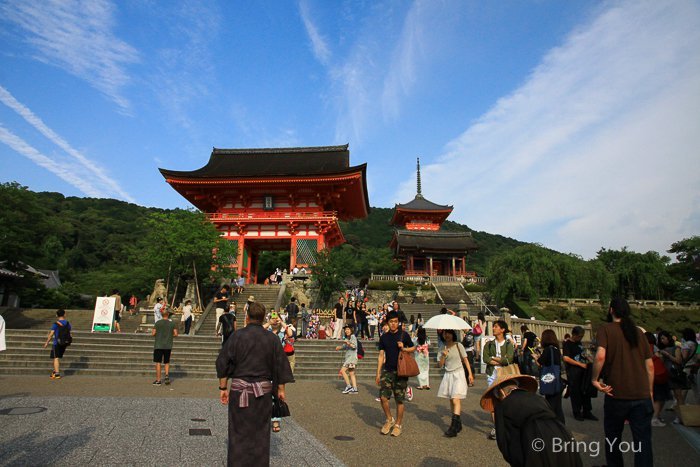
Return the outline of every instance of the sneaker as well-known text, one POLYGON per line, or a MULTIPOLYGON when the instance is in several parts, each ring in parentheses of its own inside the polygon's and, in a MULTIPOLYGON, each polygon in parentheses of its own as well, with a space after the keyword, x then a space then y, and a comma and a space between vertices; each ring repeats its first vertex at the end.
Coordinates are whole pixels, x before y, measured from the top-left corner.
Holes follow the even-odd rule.
POLYGON ((383 426, 380 430, 381 434, 385 435, 389 434, 391 430, 395 423, 395 421, 393 417, 389 420, 386 420, 385 424, 383 426))
POLYGON ((407 389, 406 393, 406 397, 408 401, 412 401, 413 397, 413 388, 409 386, 407 389))
POLYGON ((166 375, 164 379, 164 384, 166 385, 170 385, 170 380, 168 375, 166 375))
POLYGON ((60 373, 58 373, 52 372, 51 376, 50 378, 55 380, 56 379, 61 379, 61 377, 60 373))
POLYGON ((381 398, 377 397, 375 399, 376 402, 381 402, 381 398))
POLYGON ((350 386, 346 386, 344 390, 343 389, 342 394, 347 394, 351 392, 352 391, 352 387, 350 386))
POLYGON ((488 439, 492 440, 496 440, 496 432, 495 428, 492 428, 488 436, 488 439))
POLYGON ((681 424, 681 421, 679 417, 676 417, 673 421, 672 423, 675 424, 681 424))
POLYGON ((348 394, 355 395, 359 394, 358 389, 353 387, 348 393, 348 394))
POLYGON ((665 427, 666 425, 663 421, 658 418, 654 417, 651 422, 652 427, 665 427))
POLYGON ((392 431, 391 432, 391 436, 396 437, 400 436, 400 435, 402 431, 402 426, 397 424, 395 424, 392 431))
POLYGON ((157 380, 152 383, 155 386, 160 386, 162 384, 161 381, 157 380))

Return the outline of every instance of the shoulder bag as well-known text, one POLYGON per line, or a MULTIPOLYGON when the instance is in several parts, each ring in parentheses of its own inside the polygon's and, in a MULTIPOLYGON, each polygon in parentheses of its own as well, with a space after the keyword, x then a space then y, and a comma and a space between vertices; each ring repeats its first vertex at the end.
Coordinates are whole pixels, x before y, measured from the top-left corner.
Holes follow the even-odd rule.
MULTIPOLYGON (((398 359, 397 372, 397 376, 402 377, 411 377, 418 376, 420 372, 416 361, 412 354, 413 353, 405 352, 401 348, 400 350, 398 359)), ((402 331, 401 340, 402 342, 404 333, 402 331)))
POLYGON ((273 405, 271 418, 279 418, 286 417, 290 416, 290 411, 288 406, 286 402, 281 400, 277 396, 278 388, 279 384, 278 382, 277 359, 277 345, 275 345, 273 353, 273 369, 272 373, 273 379, 272 383, 273 387, 272 392, 272 399, 273 405))
POLYGON ((540 384, 539 391, 541 395, 549 396, 557 394, 562 391, 562 386, 560 377, 561 375, 561 366, 554 363, 554 347, 550 345, 550 360, 549 365, 541 367, 539 376, 540 384))

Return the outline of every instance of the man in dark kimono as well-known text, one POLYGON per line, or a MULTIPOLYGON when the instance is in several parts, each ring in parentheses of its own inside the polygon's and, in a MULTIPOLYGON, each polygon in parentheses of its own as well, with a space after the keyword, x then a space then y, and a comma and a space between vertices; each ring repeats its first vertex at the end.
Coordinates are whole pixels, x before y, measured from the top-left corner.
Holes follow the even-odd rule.
POLYGON ((286 401, 285 384, 294 381, 290 365, 277 336, 261 327, 267 310, 262 304, 253 301, 248 310, 248 326, 234 333, 225 343, 216 361, 217 375, 220 379, 219 386, 221 403, 228 406, 229 420, 228 465, 261 466, 269 466, 272 404, 272 392, 277 384, 277 397, 282 401, 286 401), (232 381, 230 391, 228 385, 229 377, 232 381))

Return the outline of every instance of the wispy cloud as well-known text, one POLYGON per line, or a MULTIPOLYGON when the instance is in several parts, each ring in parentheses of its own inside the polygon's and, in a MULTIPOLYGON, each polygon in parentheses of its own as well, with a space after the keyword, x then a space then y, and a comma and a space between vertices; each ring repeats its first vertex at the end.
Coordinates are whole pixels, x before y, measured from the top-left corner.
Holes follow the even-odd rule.
POLYGON ((87 170, 91 177, 95 178, 112 192, 131 202, 136 202, 133 198, 120 187, 118 183, 111 179, 107 172, 80 152, 72 147, 69 143, 50 128, 37 116, 28 108, 14 98, 8 90, 0 85, 0 101, 18 114, 26 121, 53 143, 59 147, 74 159, 87 170))
POLYGON ((391 64, 388 68, 388 73, 385 79, 382 94, 382 107, 385 118, 394 120, 399 114, 401 98, 407 95, 416 82, 416 76, 420 60, 424 57, 425 47, 428 46, 425 32, 426 20, 425 16, 433 2, 428 3, 417 1, 412 6, 405 18, 400 38, 393 53, 391 64))
MULTIPOLYGON (((557 249, 593 256, 600 246, 618 248, 627 245, 634 249, 664 251, 674 241, 700 231, 700 160, 696 154, 700 143, 700 119, 696 118, 700 100, 700 6, 694 2, 627 2, 613 4, 588 23, 575 30, 560 47, 550 50, 522 86, 496 103, 493 108, 448 145, 437 163, 423 169, 424 193, 435 201, 455 203, 454 218, 480 230, 498 232, 537 242, 557 249)), ((413 193, 413 179, 404 183, 396 199, 405 199, 413 193)))
POLYGON ((330 99, 337 112, 336 133, 336 142, 352 141, 356 144, 367 139, 367 133, 377 126, 377 120, 394 121, 399 118, 403 100, 410 95, 425 74, 430 72, 430 63, 434 58, 434 52, 452 31, 456 18, 460 16, 461 2, 441 2, 414 0, 403 14, 403 6, 390 1, 373 3, 364 16, 346 18, 351 24, 345 26, 348 34, 339 33, 350 43, 342 52, 332 53, 328 44, 313 21, 308 1, 302 0, 299 4, 300 13, 315 57, 325 68, 330 80, 330 99))
POLYGON ((66 164, 61 164, 46 156, 0 124, 0 141, 19 153, 57 176, 89 196, 96 197, 105 197, 104 193, 95 187, 92 183, 75 172, 71 166, 66 164))
POLYGON ((299 3, 299 11, 312 47, 314 55, 319 62, 325 65, 329 63, 331 56, 331 51, 325 40, 312 20, 307 0, 301 0, 299 3))
POLYGON ((217 75, 214 58, 211 51, 211 43, 216 37, 220 29, 221 17, 215 6, 202 2, 185 2, 172 9, 162 9, 157 4, 153 12, 165 26, 161 32, 163 36, 168 37, 168 47, 156 50, 153 60, 154 67, 149 78, 149 83, 158 100, 165 110, 165 114, 177 124, 191 133, 191 137, 196 139, 197 126, 193 122, 192 113, 194 105, 199 105, 212 87, 213 77, 217 75))
POLYGON ((49 0, 38 2, 8 0, 0 3, 0 11, 4 17, 18 25, 27 33, 26 41, 34 47, 37 53, 36 58, 44 62, 58 67, 86 81, 118 105, 122 112, 129 113, 131 105, 129 101, 123 94, 123 89, 131 80, 125 68, 130 64, 138 62, 139 54, 133 47, 121 40, 113 34, 114 22, 114 6, 106 0, 49 0))

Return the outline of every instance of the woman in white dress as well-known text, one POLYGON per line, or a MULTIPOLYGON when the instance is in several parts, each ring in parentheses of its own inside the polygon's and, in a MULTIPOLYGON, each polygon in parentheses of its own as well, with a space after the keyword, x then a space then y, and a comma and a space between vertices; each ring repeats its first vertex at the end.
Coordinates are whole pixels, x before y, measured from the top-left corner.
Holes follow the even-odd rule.
POLYGON ((419 327, 417 331, 415 357, 420 373, 417 377, 418 381, 418 385, 417 389, 422 390, 430 390, 429 379, 429 371, 430 363, 429 352, 430 340, 427 338, 425 329, 423 327, 419 327))
POLYGON ((456 331, 452 330, 443 330, 443 336, 445 343, 445 347, 440 356, 439 366, 446 369, 438 391, 438 397, 450 399, 452 414, 451 424, 449 428, 444 434, 448 437, 454 437, 462 430, 461 417, 461 399, 465 399, 467 394, 468 384, 473 383, 473 375, 465 349, 458 340, 456 331))

